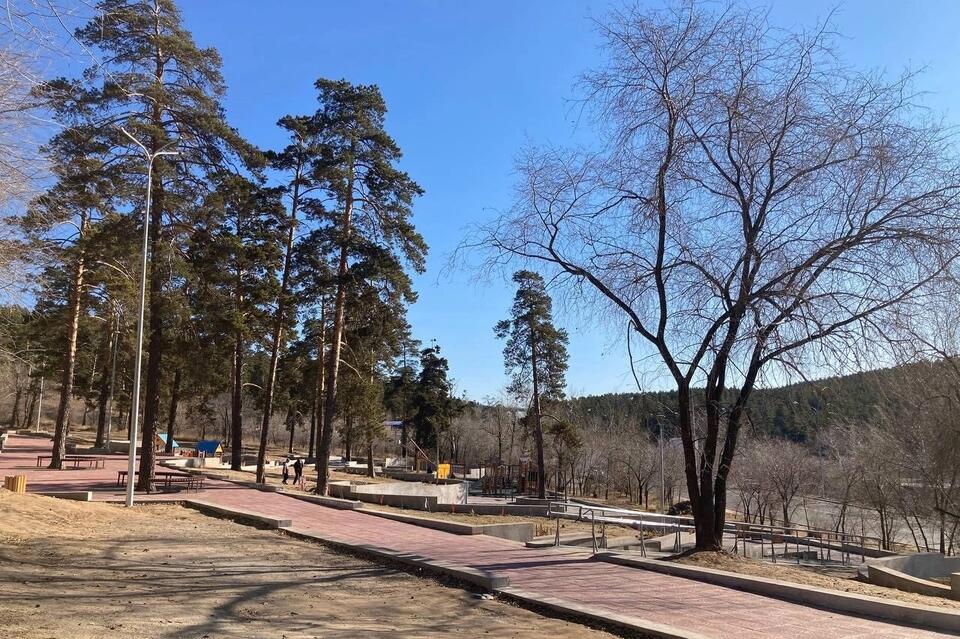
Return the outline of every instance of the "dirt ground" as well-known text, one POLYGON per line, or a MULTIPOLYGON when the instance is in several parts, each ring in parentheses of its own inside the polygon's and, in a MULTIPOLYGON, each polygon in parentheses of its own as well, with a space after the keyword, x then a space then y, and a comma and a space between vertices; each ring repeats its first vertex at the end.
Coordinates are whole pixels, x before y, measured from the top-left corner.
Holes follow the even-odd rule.
POLYGON ((757 560, 718 553, 703 552, 685 556, 674 561, 708 568, 773 579, 835 590, 936 607, 960 609, 960 601, 916 594, 857 581, 851 577, 843 576, 843 571, 800 568, 783 564, 774 564, 757 560))
POLYGON ((117 636, 145 638, 246 638, 449 637, 458 635, 527 638, 550 636, 559 639, 612 637, 580 625, 542 616, 496 600, 484 600, 465 590, 415 576, 267 531, 209 517, 174 505, 139 506, 131 510, 105 504, 72 502, 0 490, 0 626, 3 637, 88 639, 117 636))

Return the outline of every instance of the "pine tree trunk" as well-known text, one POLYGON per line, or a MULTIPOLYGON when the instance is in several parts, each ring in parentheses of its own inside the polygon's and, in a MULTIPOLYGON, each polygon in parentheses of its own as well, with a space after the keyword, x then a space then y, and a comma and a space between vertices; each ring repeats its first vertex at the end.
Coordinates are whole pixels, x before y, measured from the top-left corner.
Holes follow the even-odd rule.
POLYGON ((289 430, 288 453, 293 453, 293 448, 296 429, 296 415, 294 409, 289 409, 286 421, 289 430))
POLYGON ((40 388, 31 382, 30 386, 27 390, 29 394, 29 403, 23 416, 21 421, 22 425, 21 428, 30 429, 37 404, 40 398, 40 388))
MULTIPOLYGON (((242 328, 236 328, 234 336, 234 349, 232 367, 232 382, 230 427, 231 469, 237 471, 241 470, 243 457, 243 425, 242 421, 243 385, 243 372, 245 347, 242 328)), ((238 300, 242 299, 238 283, 236 296, 238 300)))
POLYGON ((317 421, 316 408, 316 397, 313 397, 311 402, 310 415, 310 427, 308 439, 308 458, 314 458, 315 454, 315 442, 317 421))
POLYGON ((370 477, 375 477, 374 469, 373 454, 373 448, 372 443, 367 443, 367 475, 370 477))
MULTIPOLYGON (((299 179, 295 183, 288 228, 278 303, 274 318, 271 347, 271 356, 264 394, 264 410, 261 424, 260 441, 257 460, 257 483, 265 483, 265 461, 269 427, 273 406, 276 376, 285 320, 287 300, 289 289, 290 274, 293 254, 293 245, 299 201, 299 179)), ((298 168, 297 174, 301 173, 298 168)))
MULTIPOLYGON (((163 269, 160 263, 162 258, 161 251, 163 198, 162 183, 156 169, 153 173, 153 198, 151 204, 149 237, 150 251, 149 322, 149 336, 147 356, 147 364, 139 473, 136 487, 139 491, 152 492, 154 487, 154 467, 156 459, 155 441, 159 424, 160 402, 160 394, 162 379, 161 359, 164 344, 163 325, 163 269)), ((131 415, 133 410, 137 410, 136 402, 137 398, 132 398, 131 415)))
POLYGON ((533 337, 533 331, 531 326, 531 355, 533 394, 533 404, 535 424, 535 441, 538 473, 537 484, 538 499, 546 499, 544 446, 543 437, 541 408, 539 388, 538 361, 535 341, 533 337))
MULTIPOLYGON (((319 474, 321 467, 320 461, 322 442, 322 415, 325 386, 325 356, 326 344, 325 299, 321 299, 321 320, 320 339, 318 347, 316 388, 315 393, 315 415, 318 427, 315 434, 316 440, 314 448, 315 460, 315 469, 319 474)), ((329 442, 327 442, 327 457, 329 457, 329 442)))
POLYGON ((345 426, 343 434, 344 442, 344 455, 346 463, 349 464, 352 458, 352 418, 348 417, 345 421, 345 426))
POLYGON ((108 338, 106 342, 106 351, 103 359, 104 365, 101 371, 101 377, 98 391, 97 422, 96 436, 94 447, 99 448, 104 446, 105 440, 106 420, 112 370, 111 354, 116 331, 116 316, 112 315, 108 328, 108 338))
POLYGON ((167 440, 165 444, 165 454, 172 454, 174 439, 178 407, 180 396, 180 389, 182 378, 182 369, 178 367, 175 372, 171 395, 168 419, 167 436, 167 440))
POLYGON ((19 428, 20 420, 19 413, 20 403, 23 393, 22 385, 18 376, 16 383, 15 394, 11 417, 10 420, 10 427, 14 429, 19 428))
MULTIPOLYGON (((153 492, 154 466, 156 457, 154 444, 159 420, 161 376, 161 360, 163 348, 163 306, 162 302, 163 280, 163 270, 160 266, 164 196, 160 171, 151 171, 153 197, 149 211, 150 275, 148 363, 145 385, 144 417, 142 427, 141 454, 137 490, 153 492)), ((154 0, 154 22, 153 27, 156 38, 154 45, 154 82, 157 89, 162 89, 164 83, 165 61, 164 53, 161 49, 161 13, 159 1, 154 0)), ((155 99, 149 117, 152 125, 158 130, 165 130, 162 104, 155 99)), ((150 152, 157 153, 163 144, 154 132, 151 139, 150 152)), ((139 410, 139 397, 132 397, 130 415, 139 410)), ((136 442, 130 440, 130 446, 136 446, 136 442)))
POLYGON ((346 282, 348 271, 348 247, 351 230, 353 207, 353 167, 351 166, 346 190, 347 196, 341 226, 341 242, 337 276, 337 289, 334 308, 333 329, 327 377, 320 448, 318 452, 318 460, 320 467, 318 471, 317 494, 327 495, 329 470, 329 452, 332 439, 333 423, 336 406, 336 395, 345 311, 346 282))
MULTIPOLYGON (((76 359, 76 350, 85 266, 82 248, 74 268, 73 279, 70 286, 68 315, 67 340, 64 356, 59 402, 55 424, 55 430, 50 468, 60 469, 65 455, 67 422, 70 401, 73 390, 73 382, 76 359)), ((82 211, 80 220, 78 242, 82 242, 87 228, 88 216, 87 211, 82 211)))

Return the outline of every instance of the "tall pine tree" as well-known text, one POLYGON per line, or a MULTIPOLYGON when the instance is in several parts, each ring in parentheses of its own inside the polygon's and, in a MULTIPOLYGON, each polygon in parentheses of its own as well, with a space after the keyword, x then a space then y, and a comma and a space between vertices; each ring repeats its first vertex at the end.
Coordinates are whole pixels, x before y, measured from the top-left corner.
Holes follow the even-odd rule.
POLYGON ((321 79, 316 84, 320 106, 314 117, 324 155, 321 178, 327 198, 336 256, 336 289, 333 304, 320 443, 318 452, 318 493, 325 493, 327 488, 328 461, 337 401, 337 386, 347 309, 347 294, 351 281, 351 263, 358 247, 376 245, 386 254, 404 260, 417 271, 423 271, 427 246, 410 221, 413 199, 422 193, 421 188, 396 166, 401 157, 400 147, 384 130, 386 105, 377 86, 356 86, 346 82, 321 79))
POLYGON ((207 191, 206 175, 230 162, 231 151, 246 147, 224 120, 220 101, 224 92, 220 57, 214 50, 199 48, 183 25, 181 15, 172 0, 100 0, 93 19, 76 32, 77 41, 97 54, 101 62, 85 71, 82 80, 58 79, 47 84, 44 91, 57 117, 69 130, 99 146, 107 168, 122 176, 124 185, 116 194, 117 201, 126 202, 133 214, 142 212, 146 170, 143 153, 127 134, 140 141, 151 154, 174 143, 179 154, 175 159, 157 158, 152 175, 153 200, 148 214, 150 225, 149 246, 152 257, 149 275, 149 332, 140 472, 137 488, 151 491, 155 459, 153 443, 160 412, 162 357, 165 344, 166 315, 163 300, 172 274, 165 266, 177 258, 171 246, 182 243, 184 224, 167 224, 183 215, 202 192, 207 191))
POLYGON ((217 187, 201 206, 203 214, 192 242, 190 254, 197 280, 194 305, 218 338, 230 345, 230 433, 231 469, 240 470, 242 464, 243 430, 242 414, 245 378, 245 363, 250 347, 268 326, 269 306, 276 298, 278 287, 275 273, 281 259, 280 244, 285 233, 283 227, 285 216, 279 190, 264 187, 253 180, 237 174, 227 173, 217 177, 217 187))
POLYGON ((514 273, 513 280, 517 287, 510 318, 498 322, 494 330, 498 338, 507 340, 503 353, 506 371, 512 377, 509 390, 518 397, 528 397, 535 441, 538 473, 537 489, 540 500, 545 498, 545 473, 544 444, 541 403, 543 399, 555 400, 563 398, 564 393, 568 337, 566 331, 554 327, 552 316, 552 300, 547 292, 543 278, 535 272, 521 270, 514 273))

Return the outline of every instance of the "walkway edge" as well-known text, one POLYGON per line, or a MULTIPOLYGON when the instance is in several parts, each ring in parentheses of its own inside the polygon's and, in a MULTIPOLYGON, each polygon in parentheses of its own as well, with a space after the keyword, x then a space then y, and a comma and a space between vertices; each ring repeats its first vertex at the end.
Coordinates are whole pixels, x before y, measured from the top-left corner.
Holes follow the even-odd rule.
POLYGON ((626 615, 619 614, 599 607, 583 605, 562 599, 539 595, 519 588, 505 587, 496 590, 497 594, 525 605, 545 608, 555 612, 593 620, 604 626, 641 633, 645 637, 660 639, 709 639, 705 635, 626 615))
POLYGON ((831 590, 760 577, 743 575, 730 572, 663 561, 630 557, 615 553, 597 553, 596 560, 687 578, 743 591, 838 612, 876 618, 897 623, 948 631, 954 633, 960 631, 960 613, 927 606, 907 604, 868 596, 831 590))
POLYGON ((450 576, 462 581, 476 585, 489 591, 494 591, 509 586, 509 577, 469 567, 432 559, 414 554, 366 544, 355 544, 344 539, 318 533, 312 530, 290 526, 280 528, 280 530, 296 538, 318 542, 334 549, 347 551, 375 559, 384 559, 405 565, 424 569, 430 572, 450 576))
POLYGON ((202 500, 198 499, 185 499, 181 502, 187 506, 192 507, 198 510, 211 512, 215 514, 245 520, 252 520, 272 529, 283 529, 292 525, 292 520, 288 519, 274 517, 254 511, 250 511, 242 509, 230 508, 202 500))

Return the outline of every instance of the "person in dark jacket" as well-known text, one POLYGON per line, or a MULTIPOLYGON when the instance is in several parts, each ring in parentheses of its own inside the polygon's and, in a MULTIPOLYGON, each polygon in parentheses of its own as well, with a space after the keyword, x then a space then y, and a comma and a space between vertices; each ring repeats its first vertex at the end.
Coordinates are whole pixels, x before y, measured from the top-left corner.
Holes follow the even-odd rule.
POLYGON ((294 470, 295 474, 294 479, 294 485, 300 485, 303 473, 304 464, 302 459, 297 458, 294 464, 294 470))
POLYGON ((288 461, 284 460, 282 467, 282 484, 287 485, 289 477, 289 472, 288 461))

